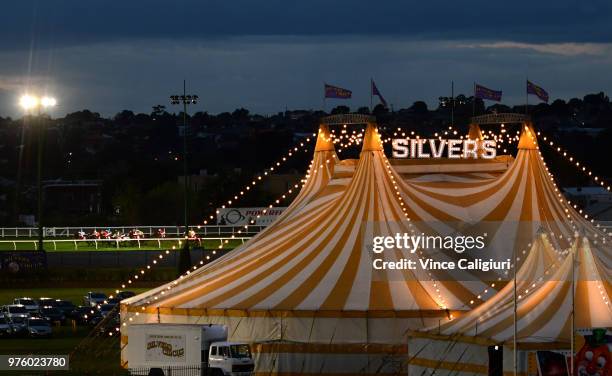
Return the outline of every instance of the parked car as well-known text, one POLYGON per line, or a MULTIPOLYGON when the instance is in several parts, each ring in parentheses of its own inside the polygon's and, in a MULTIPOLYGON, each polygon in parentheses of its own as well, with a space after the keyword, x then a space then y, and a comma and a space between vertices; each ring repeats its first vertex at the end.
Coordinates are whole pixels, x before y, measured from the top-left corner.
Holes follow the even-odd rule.
POLYGON ((43 318, 43 319, 45 318, 41 313, 40 311, 36 311, 34 312, 30 312, 29 314, 30 316, 28 317, 33 318, 43 318))
POLYGON ((39 318, 30 318, 26 320, 27 324, 27 329, 30 336, 35 337, 48 337, 52 335, 52 328, 50 322, 47 320, 39 318))
POLYGON ((78 325, 96 325, 102 318, 99 312, 95 308, 88 306, 79 306, 70 314, 70 318, 74 319, 78 325))
POLYGON ((58 308, 50 306, 45 306, 40 309, 39 312, 42 317, 42 318, 46 319, 51 322, 59 322, 60 324, 64 324, 66 317, 58 308))
POLYGON ((54 306, 60 310, 67 318, 69 315, 76 307, 72 302, 65 300, 57 299, 54 306))
POLYGON ((14 334, 14 330, 12 325, 8 318, 4 317, 5 316, 0 316, 0 337, 8 337, 13 335, 14 334))
POLYGON ((121 299, 114 297, 115 298, 110 298, 106 300, 106 304, 117 305, 120 303, 121 299))
POLYGON ((29 318, 30 316, 30 312, 26 309, 24 305, 16 304, 12 304, 14 305, 7 305, 2 308, 3 313, 10 319, 17 318, 29 318))
POLYGON ((13 317, 6 317, 13 329, 13 334, 17 336, 27 335, 28 333, 27 325, 27 321, 30 317, 22 317, 17 316, 13 317))
POLYGON ((89 291, 84 297, 84 305, 91 306, 89 307, 94 307, 98 305, 103 304, 106 299, 107 299, 107 295, 103 293, 99 292, 93 292, 89 291))
POLYGON ((121 291, 115 295, 119 300, 122 300, 135 296, 135 293, 131 291, 121 291))
POLYGON ((24 297, 22 298, 16 298, 13 300, 13 304, 16 305, 23 305, 27 311, 31 312, 36 311, 40 308, 38 304, 35 300, 31 298, 24 297))
POLYGON ((88 306, 76 306, 71 312, 67 314, 67 318, 75 320, 78 322, 80 318, 82 318, 83 315, 92 310, 92 308, 88 306))
POLYGON ((110 319, 109 319, 102 321, 97 329, 97 333, 95 333, 99 336, 107 336, 109 332, 116 333, 118 332, 118 328, 120 327, 120 323, 114 318, 110 319))
POLYGON ((114 304, 102 304, 98 310, 101 316, 104 317, 105 317, 114 310, 115 310, 116 305, 114 304))
POLYGON ((48 297, 40 297, 37 301, 39 307, 48 306, 55 306, 56 304, 56 299, 48 297))

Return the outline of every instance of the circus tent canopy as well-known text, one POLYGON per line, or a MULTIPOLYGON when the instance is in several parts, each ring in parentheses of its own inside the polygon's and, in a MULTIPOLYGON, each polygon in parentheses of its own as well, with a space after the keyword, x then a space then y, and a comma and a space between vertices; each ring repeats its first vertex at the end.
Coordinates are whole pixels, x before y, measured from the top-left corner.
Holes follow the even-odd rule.
MULTIPOLYGON (((516 279, 516 300, 513 280, 490 300, 462 316, 427 331, 410 331, 408 343, 410 351, 409 373, 420 373, 434 369, 438 375, 464 375, 487 372, 489 347, 494 346, 503 352, 503 373, 511 373, 515 368, 513 350, 515 330, 518 351, 555 349, 556 350, 570 350, 573 329, 611 328, 612 324, 610 269, 594 256, 597 246, 585 237, 576 237, 574 244, 559 257, 552 254, 545 268, 536 273, 534 268, 528 267, 535 257, 545 256, 546 249, 553 250, 551 245, 543 234, 535 243, 516 279), (516 301, 516 318, 514 314, 516 301)), ((524 370, 524 364, 519 361, 518 370, 524 370)))
MULTIPOLYGON (((138 322, 189 322, 222 323, 231 327, 232 339, 252 342, 285 341, 300 343, 401 345, 405 343, 405 333, 458 315, 453 310, 469 310, 489 300, 506 307, 508 303, 507 287, 498 294, 508 276, 473 276, 468 280, 457 280, 442 270, 427 274, 411 270, 373 271, 369 241, 375 236, 427 232, 447 235, 462 231, 478 231, 486 222, 491 244, 512 256, 533 249, 519 261, 523 275, 539 275, 548 263, 559 257, 551 250, 571 247, 576 230, 588 238, 606 237, 565 202, 553 181, 540 154, 531 124, 524 125, 515 159, 498 160, 499 169, 474 174, 449 168, 441 175, 427 170, 407 172, 401 163, 387 160, 375 124, 368 124, 359 160, 338 160, 327 125, 321 125, 314 155, 305 184, 295 200, 278 220, 248 242, 221 258, 175 281, 121 302, 122 319, 127 324, 138 322)), ((595 260, 599 274, 609 277, 610 246, 602 245, 592 250, 587 244, 581 260, 595 260)), ((403 250, 381 254, 386 261, 423 257, 422 253, 411 254, 403 250)), ((505 340, 506 329, 492 324, 489 337, 505 340)), ((568 296, 562 284, 549 285, 550 296, 568 296)), ((566 259, 556 272, 560 279, 568 269, 566 259)), ((457 258, 456 254, 435 254, 442 260, 457 258)), ((588 298, 593 299, 593 287, 585 284, 588 298)), ((538 308, 537 300, 524 298, 529 302, 538 308)), ((447 325, 464 323, 462 318, 447 325)))
MULTIPOLYGON (((576 238, 575 244, 569 251, 559 267, 554 271, 532 278, 526 278, 520 272, 517 281, 517 341, 522 342, 555 342, 568 344, 571 336, 572 307, 576 306, 574 324, 576 328, 609 327, 612 323, 612 305, 610 301, 612 291, 610 281, 610 271, 594 254, 594 247, 587 238, 576 238), (572 279, 576 291, 572 294, 572 279), (572 273, 572 261, 576 269, 572 273)), ((444 335, 457 334, 487 338, 498 344, 512 341, 514 334, 513 316, 514 294, 514 282, 510 282, 494 298, 462 316, 433 331, 444 335)), ((533 248, 530 257, 539 252, 533 248)), ((555 263, 549 263, 550 270, 554 269, 555 263)), ((545 243, 541 247, 550 248, 550 244, 545 243)))

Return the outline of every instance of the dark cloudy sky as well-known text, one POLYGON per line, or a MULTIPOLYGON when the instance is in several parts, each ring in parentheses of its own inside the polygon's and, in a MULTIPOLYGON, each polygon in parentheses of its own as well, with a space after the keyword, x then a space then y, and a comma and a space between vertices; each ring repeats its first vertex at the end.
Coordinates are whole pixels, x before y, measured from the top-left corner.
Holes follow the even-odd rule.
POLYGON ((322 81, 353 89, 354 99, 345 102, 352 107, 369 104, 369 78, 374 77, 380 90, 395 107, 404 107, 421 98, 435 106, 437 96, 450 94, 450 81, 454 79, 456 92, 470 93, 473 80, 504 92, 504 102, 514 104, 524 102, 524 81, 526 76, 548 90, 553 98, 569 98, 599 91, 612 92, 612 0, 501 1, 481 0, 448 1, 354 0, 259 0, 178 1, 138 0, 74 0, 14 1, 2 1, 0 32, 0 116, 19 116, 18 97, 26 91, 55 94, 60 104, 54 114, 58 116, 84 107, 109 116, 123 109, 148 112, 153 104, 167 104, 167 96, 181 90, 183 77, 187 79, 189 91, 199 94, 202 100, 194 109, 216 113, 242 106, 259 113, 273 113, 286 108, 322 108, 322 81))

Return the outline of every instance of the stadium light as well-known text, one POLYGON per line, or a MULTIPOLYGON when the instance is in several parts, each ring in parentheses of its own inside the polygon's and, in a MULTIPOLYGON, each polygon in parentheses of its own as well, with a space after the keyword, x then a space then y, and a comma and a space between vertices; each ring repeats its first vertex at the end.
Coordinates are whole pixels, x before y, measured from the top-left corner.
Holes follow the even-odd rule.
POLYGON ((21 97, 19 103, 21 107, 25 110, 29 110, 38 106, 38 98, 34 96, 28 95, 26 94, 21 97))
POLYGON ((56 106, 57 101, 54 97, 46 96, 40 97, 28 94, 24 94, 19 100, 19 104, 28 114, 32 109, 37 109, 38 135, 38 155, 37 177, 38 209, 38 250, 44 252, 44 238, 43 215, 43 205, 42 201, 43 197, 42 192, 42 154, 44 130, 44 118, 41 114, 41 109, 46 109, 56 106))
POLYGON ((19 104, 23 109, 27 111, 31 110, 35 108, 48 108, 56 106, 57 101, 54 97, 50 97, 46 96, 40 98, 32 95, 26 94, 20 98, 19 104))
POLYGON ((46 108, 50 107, 54 107, 57 103, 56 99, 52 97, 43 97, 40 102, 41 102, 42 107, 46 108))
MULTIPOLYGON (((188 174, 187 151, 187 105, 197 104, 199 98, 198 95, 188 94, 186 92, 186 82, 184 79, 183 84, 183 95, 170 95, 169 99, 172 105, 183 105, 183 169, 184 179, 183 183, 184 187, 184 215, 185 235, 186 237, 189 231, 188 216, 188 174)), ((188 246, 188 242, 186 242, 186 247, 188 246)))

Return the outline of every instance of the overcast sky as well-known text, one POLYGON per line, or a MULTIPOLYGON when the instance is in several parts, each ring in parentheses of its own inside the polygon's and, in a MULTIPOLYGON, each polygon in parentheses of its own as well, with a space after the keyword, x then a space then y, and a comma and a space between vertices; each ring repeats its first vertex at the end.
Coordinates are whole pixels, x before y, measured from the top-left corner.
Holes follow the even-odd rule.
POLYGON ((328 101, 328 107, 345 103, 354 108, 369 104, 369 79, 373 76, 379 89, 396 108, 408 106, 420 98, 435 106, 439 95, 450 95, 450 81, 455 80, 455 93, 471 94, 473 81, 504 92, 504 102, 510 104, 524 103, 525 77, 546 88, 553 98, 569 98, 599 91, 612 92, 612 2, 608 0, 571 1, 561 0, 543 2, 519 0, 504 2, 474 0, 458 1, 340 0, 269 0, 169 1, 145 0, 111 1, 78 0, 8 1, 2 3, 3 18, 0 27, 0 116, 19 116, 18 97, 25 92, 54 94, 60 101, 55 116, 86 108, 110 116, 124 109, 147 113, 155 104, 167 104, 168 95, 180 92, 184 77, 188 82, 188 91, 199 95, 202 101, 191 110, 205 110, 216 113, 242 107, 265 114, 291 109, 318 109, 322 107, 322 83, 327 82, 353 90, 354 98, 347 101, 328 101))

